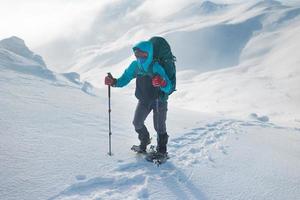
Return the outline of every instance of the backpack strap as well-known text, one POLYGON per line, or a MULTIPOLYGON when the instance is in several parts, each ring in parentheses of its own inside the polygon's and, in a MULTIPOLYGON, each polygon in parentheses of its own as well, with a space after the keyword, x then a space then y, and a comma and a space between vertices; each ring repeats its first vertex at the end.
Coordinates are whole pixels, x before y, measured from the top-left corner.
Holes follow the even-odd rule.
POLYGON ((149 74, 152 78, 154 76, 153 71, 153 69, 155 62, 158 62, 159 64, 158 59, 153 59, 149 66, 148 71, 149 74))

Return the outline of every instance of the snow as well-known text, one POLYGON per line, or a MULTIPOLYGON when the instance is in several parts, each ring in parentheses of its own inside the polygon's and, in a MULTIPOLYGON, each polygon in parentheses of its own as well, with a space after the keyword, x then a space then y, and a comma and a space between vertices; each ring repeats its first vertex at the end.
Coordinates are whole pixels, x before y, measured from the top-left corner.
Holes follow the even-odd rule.
POLYGON ((178 13, 174 16, 171 17, 176 17, 179 19, 185 18, 188 17, 194 17, 195 14, 199 15, 207 15, 216 14, 226 9, 227 5, 225 4, 217 4, 213 2, 209 1, 206 1, 202 2, 196 2, 189 5, 180 11, 180 13, 178 13))
POLYGON ((32 60, 36 62, 42 66, 45 66, 45 64, 41 56, 35 54, 27 48, 23 40, 17 37, 13 36, 13 37, 1 40, 0 43, 0 47, 16 54, 32 60))
MULTIPOLYGON (((67 70, 62 73, 53 72, 45 63, 42 57, 32 52, 21 38, 13 37, 0 40, 0 199, 11 200, 19 199, 30 200, 47 199, 51 200, 116 199, 264 199, 297 199, 300 195, 300 131, 299 88, 300 78, 298 48, 299 50, 299 4, 288 6, 276 1, 234 3, 194 2, 181 8, 187 13, 182 15, 178 12, 169 13, 135 26, 134 21, 126 26, 127 20, 132 20, 142 12, 149 3, 140 7, 140 1, 131 1, 128 10, 123 10, 129 1, 112 3, 109 8, 111 12, 104 15, 107 19, 122 18, 120 29, 114 33, 116 38, 103 42, 95 40, 77 51, 73 62, 62 67, 67 70), (167 124, 170 137, 168 148, 170 159, 164 164, 158 167, 131 151, 130 147, 138 142, 132 123, 136 102, 133 91, 134 82, 125 89, 112 88, 112 148, 113 156, 108 156, 108 106, 107 89, 103 83, 103 78, 110 70, 115 76, 119 75, 133 58, 130 47, 138 40, 156 34, 162 34, 169 40, 177 58, 177 91, 170 97, 167 124), (206 11, 198 13, 193 4, 206 11), (174 17, 175 21, 169 21, 170 17, 174 17)), ((156 136, 150 115, 146 123, 151 133, 152 144, 156 144, 156 136)), ((104 39, 118 23, 105 26, 104 39)))
POLYGON ((33 75, 44 77, 50 79, 55 79, 55 77, 51 71, 47 69, 43 60, 42 57, 36 54, 29 50, 22 39, 16 37, 12 37, 10 38, 4 39, 0 41, 0 64, 2 67, 17 71, 24 73, 35 74, 33 75))
MULTIPOLYGON (((295 199, 299 194, 299 171, 300 163, 298 157, 300 152, 299 145, 299 130, 280 126, 250 118, 245 121, 213 116, 201 115, 197 113, 170 108, 169 115, 169 129, 171 137, 169 148, 171 159, 164 165, 157 168, 129 150, 131 145, 136 142, 136 136, 131 125, 131 120, 128 116, 133 114, 134 103, 128 101, 114 91, 112 95, 113 137, 113 157, 107 155, 108 147, 106 90, 97 91, 98 96, 89 96, 84 93, 72 83, 58 84, 48 80, 26 74, 19 74, 13 71, 1 70, 1 104, 2 109, 1 126, 1 185, 0 189, 1 199, 139 199, 179 199, 261 199, 265 198, 282 199, 295 199), (236 192, 233 188, 240 188, 236 192)), ((149 119, 148 125, 152 123, 149 119)))
POLYGON ((228 114, 247 116, 251 112, 255 112, 268 116, 274 122, 287 124, 298 125, 299 113, 299 105, 300 95, 298 86, 300 82, 299 63, 300 61, 298 55, 294 53, 299 47, 299 43, 295 42, 299 39, 299 21, 287 23, 290 26, 283 26, 275 30, 269 30, 256 36, 255 38, 248 42, 240 56, 240 64, 232 68, 201 74, 194 77, 191 81, 180 84, 176 95, 174 103, 179 106, 188 108, 194 110, 209 112, 213 112, 217 111, 225 115, 228 114), (201 104, 198 103, 198 94, 201 94, 201 104), (189 102, 188 106, 185 102, 189 102))

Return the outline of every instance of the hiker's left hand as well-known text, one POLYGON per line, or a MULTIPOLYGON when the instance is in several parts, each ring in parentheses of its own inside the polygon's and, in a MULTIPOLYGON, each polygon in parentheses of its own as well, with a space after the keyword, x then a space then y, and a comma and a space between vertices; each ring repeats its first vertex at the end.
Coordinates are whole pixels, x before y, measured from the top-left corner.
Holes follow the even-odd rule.
POLYGON ((160 77, 160 76, 157 75, 153 77, 152 80, 152 85, 155 87, 165 87, 167 83, 166 82, 165 80, 160 77))

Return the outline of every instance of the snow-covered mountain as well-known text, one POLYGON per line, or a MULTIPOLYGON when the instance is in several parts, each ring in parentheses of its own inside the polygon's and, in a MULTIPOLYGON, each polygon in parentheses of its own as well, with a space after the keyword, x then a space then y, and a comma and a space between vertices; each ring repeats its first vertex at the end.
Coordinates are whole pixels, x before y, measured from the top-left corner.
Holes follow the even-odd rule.
MULTIPOLYGON (((13 36, 13 37, 1 40, 0 43, 0 48, 3 50, 1 51, 5 50, 9 51, 15 54, 15 55, 19 55, 23 57, 33 61, 40 65, 40 66, 45 67, 45 63, 40 55, 35 54, 30 50, 28 48, 25 44, 23 40, 17 37, 13 36)), ((11 59, 11 61, 16 60, 18 59, 11 59)))
POLYGON ((75 72, 71 72, 58 74, 48 69, 43 59, 40 55, 34 53, 28 48, 23 40, 14 36, 9 38, 1 40, 0 43, 0 65, 1 69, 11 70, 21 74, 27 74, 39 77, 48 79, 52 81, 57 84, 73 84, 74 87, 79 87, 83 91, 93 96, 93 86, 89 82, 85 81, 81 82, 79 74, 75 72))
POLYGON ((52 79, 54 79, 55 78, 53 74, 50 70, 48 70, 41 56, 33 53, 32 51, 28 49, 23 40, 17 37, 13 37, 5 39, 4 39, 0 41, 0 63, 1 67, 4 67, 13 70, 45 77, 52 79))
POLYGON ((200 3, 198 2, 192 3, 192 4, 181 10, 180 11, 180 12, 168 18, 174 17, 178 19, 180 19, 190 17, 194 17, 198 15, 203 15, 201 16, 216 14, 218 13, 218 15, 220 11, 224 11, 228 5, 226 4, 219 4, 209 1, 205 1, 200 3))
MULTIPOLYGON (((261 23, 259 18, 256 18, 256 24, 261 24, 263 31, 256 32, 240 51, 238 57, 237 65, 235 67, 198 75, 191 79, 192 73, 182 74, 184 78, 190 77, 188 80, 179 85, 178 94, 174 102, 179 106, 206 112, 219 112, 225 114, 242 114, 246 115, 249 110, 267 115, 274 121, 284 123, 299 125, 300 109, 299 105, 300 99, 299 85, 300 81, 300 59, 296 52, 300 47, 298 40, 300 31, 299 27, 300 23, 299 18, 293 19, 296 15, 290 13, 295 13, 297 9, 289 9, 278 16, 278 12, 277 8, 271 16, 264 15, 261 23), (189 105, 185 104, 189 101, 189 105)), ((235 37, 235 41, 239 40, 235 37)))
MULTIPOLYGON (((82 34, 90 38, 79 39, 82 47, 77 51, 71 64, 62 67, 69 70, 59 73, 51 71, 41 57, 30 50, 21 38, 13 37, 0 40, 0 199, 10 200, 21 199, 27 200, 138 199, 230 199, 234 200, 249 199, 297 199, 300 195, 300 145, 300 114, 299 107, 300 97, 299 42, 300 5, 289 6, 273 0, 230 4, 210 2, 194 1, 175 12, 151 17, 145 10, 153 1, 126 1, 112 1, 106 13, 100 13, 89 33, 82 34), (112 88, 112 146, 113 156, 108 156, 108 122, 107 89, 103 84, 103 78, 109 70, 116 76, 120 75, 132 59, 131 46, 139 40, 147 39, 153 35, 163 35, 169 40, 177 59, 177 90, 170 98, 167 125, 170 137, 168 147, 170 158, 166 163, 158 168, 132 152, 129 147, 138 142, 132 123, 132 119, 136 102, 133 96, 133 85, 123 89, 112 88), (103 30, 103 35, 96 37, 103 30)), ((152 144, 156 145, 156 136, 150 115, 146 122, 152 137, 152 144)))

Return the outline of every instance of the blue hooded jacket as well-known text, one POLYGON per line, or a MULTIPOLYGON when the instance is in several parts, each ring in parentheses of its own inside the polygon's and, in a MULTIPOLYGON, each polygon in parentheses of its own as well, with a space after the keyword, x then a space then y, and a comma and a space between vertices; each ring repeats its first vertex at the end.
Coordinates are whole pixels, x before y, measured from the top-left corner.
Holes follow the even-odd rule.
POLYGON ((172 84, 163 67, 157 62, 153 62, 153 44, 149 41, 142 41, 134 46, 132 50, 139 49, 149 54, 146 60, 142 61, 138 59, 132 62, 129 66, 124 72, 120 78, 118 78, 115 87, 122 87, 126 85, 134 78, 136 78, 136 89, 135 94, 138 99, 142 101, 148 102, 157 98, 157 96, 162 100, 166 101, 170 92, 172 88, 172 84), (152 76, 158 75, 166 81, 166 86, 158 89, 152 86, 152 76), (153 65, 151 71, 151 65, 153 65))

